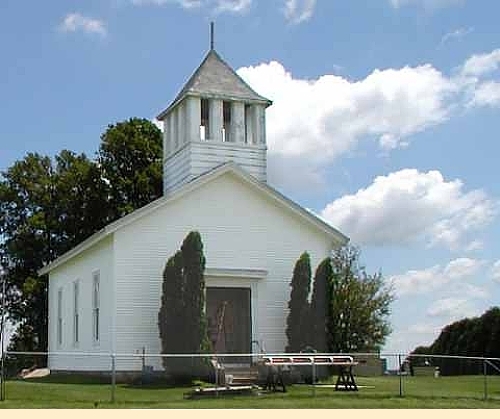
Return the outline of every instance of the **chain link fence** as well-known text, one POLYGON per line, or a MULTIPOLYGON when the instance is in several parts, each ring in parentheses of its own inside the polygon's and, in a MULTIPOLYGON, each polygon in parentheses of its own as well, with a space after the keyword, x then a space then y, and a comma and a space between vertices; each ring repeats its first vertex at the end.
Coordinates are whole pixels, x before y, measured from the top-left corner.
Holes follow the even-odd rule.
MULTIPOLYGON (((219 397, 226 392, 246 389, 250 391, 295 391, 300 388, 304 396, 315 397, 319 395, 342 397, 343 392, 334 390, 356 390, 359 397, 398 397, 500 400, 500 358, 402 354, 366 353, 349 354, 353 359, 353 364, 348 369, 335 365, 320 365, 315 362, 323 356, 344 356, 348 354, 233 354, 149 354, 145 350, 132 354, 69 352, 36 353, 32 352, 5 352, 2 357, 1 386, 1 400, 9 399, 8 384, 19 381, 36 384, 58 384, 58 394, 50 396, 63 399, 71 396, 71 385, 89 384, 88 396, 80 393, 79 397, 88 397, 90 401, 97 396, 104 400, 114 402, 119 400, 121 388, 138 389, 183 386, 186 393, 211 394, 219 397), (262 359, 272 357, 284 360, 294 356, 303 360, 309 355, 312 362, 298 365, 267 365, 262 359), (342 373, 346 378, 346 371, 352 371, 356 388, 342 388, 342 373)), ((133 392, 127 391, 127 399, 133 398, 133 392)))

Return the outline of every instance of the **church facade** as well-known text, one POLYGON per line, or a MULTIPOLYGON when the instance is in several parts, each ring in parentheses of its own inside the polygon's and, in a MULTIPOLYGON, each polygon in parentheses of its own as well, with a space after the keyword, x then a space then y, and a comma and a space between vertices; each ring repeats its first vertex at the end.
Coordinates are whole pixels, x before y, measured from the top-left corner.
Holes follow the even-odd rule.
MULTIPOLYGON (((269 186, 267 180, 265 110, 272 103, 255 92, 212 49, 175 99, 157 118, 164 123, 163 157, 164 175, 164 196, 109 225, 42 269, 39 274, 49 274, 49 368, 53 371, 110 371, 110 357, 82 355, 86 353, 117 354, 116 371, 141 371, 141 358, 124 356, 141 353, 158 354, 161 350, 157 318, 161 302, 162 273, 168 258, 178 250, 185 236, 192 230, 200 231, 205 251, 206 312, 209 325, 218 324, 222 305, 225 312, 222 337, 212 341, 218 353, 252 353, 263 349, 269 352, 282 352, 287 344, 285 331, 291 280, 294 264, 303 251, 309 251, 313 267, 348 240, 343 234, 269 186)), ((156 370, 163 370, 160 358, 151 358, 146 362, 156 370)))

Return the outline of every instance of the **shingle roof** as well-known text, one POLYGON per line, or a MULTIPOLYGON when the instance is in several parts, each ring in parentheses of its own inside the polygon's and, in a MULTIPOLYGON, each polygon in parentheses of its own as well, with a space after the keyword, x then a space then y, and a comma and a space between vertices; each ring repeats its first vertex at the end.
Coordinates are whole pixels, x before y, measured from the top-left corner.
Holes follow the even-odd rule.
POLYGON ((168 108, 159 114, 156 118, 161 119, 178 103, 187 95, 191 95, 209 97, 215 97, 223 99, 238 100, 249 102, 259 102, 268 106, 273 102, 258 94, 224 61, 215 50, 211 49, 208 53, 200 65, 168 108))

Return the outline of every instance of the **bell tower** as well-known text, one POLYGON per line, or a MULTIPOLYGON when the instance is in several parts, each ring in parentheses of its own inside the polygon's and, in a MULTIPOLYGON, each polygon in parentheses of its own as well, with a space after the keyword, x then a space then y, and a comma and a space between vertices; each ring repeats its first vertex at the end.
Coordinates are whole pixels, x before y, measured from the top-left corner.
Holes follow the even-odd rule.
POLYGON ((219 55, 213 47, 213 24, 211 30, 210 50, 200 65, 168 108, 159 114, 156 118, 164 123, 163 152, 163 172, 164 196, 169 195, 182 185, 222 164, 231 161, 237 164, 244 170, 262 182, 266 182, 267 156, 265 121, 265 110, 272 102, 258 94, 245 82, 235 72, 219 55))

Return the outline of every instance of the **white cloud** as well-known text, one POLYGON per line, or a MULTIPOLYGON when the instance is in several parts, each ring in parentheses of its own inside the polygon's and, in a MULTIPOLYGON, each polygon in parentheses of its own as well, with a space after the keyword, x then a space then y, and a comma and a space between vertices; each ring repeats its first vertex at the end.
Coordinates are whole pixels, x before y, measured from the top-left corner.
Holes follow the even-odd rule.
POLYGON ((238 69, 238 73, 258 92, 270 98, 275 104, 268 109, 268 135, 270 152, 316 159, 332 159, 352 149, 362 138, 378 138, 380 146, 385 149, 407 145, 409 136, 444 121, 449 117, 448 98, 458 90, 457 85, 431 66, 427 65, 411 68, 376 70, 361 81, 352 81, 336 75, 325 75, 314 80, 296 79, 279 63, 275 61, 266 64, 238 69))
POLYGON ((464 239, 493 220, 497 205, 481 190, 465 192, 461 180, 446 181, 439 171, 420 172, 415 169, 404 169, 385 176, 378 176, 367 188, 358 190, 355 194, 344 196, 330 203, 322 210, 321 215, 333 225, 350 236, 353 241, 359 244, 378 245, 407 243, 419 239, 425 239, 429 245, 443 244, 452 249, 460 248, 464 239))
POLYGON ((473 99, 470 104, 472 106, 488 106, 495 107, 500 105, 500 82, 490 81, 482 83, 478 86, 474 93, 473 99))
POLYGON ((59 25, 60 29, 64 32, 74 32, 81 31, 92 34, 97 34, 102 36, 106 36, 107 32, 105 24, 102 20, 95 19, 87 17, 79 13, 70 13, 64 17, 63 22, 59 25))
POLYGON ((252 0, 130 0, 132 4, 140 6, 145 5, 154 5, 161 6, 169 4, 175 4, 185 9, 195 9, 205 7, 213 8, 216 13, 233 13, 237 14, 246 12, 250 7, 252 3, 252 0))
POLYGON ((396 291, 398 295, 415 294, 426 293, 442 285, 444 277, 441 274, 441 269, 439 265, 437 265, 430 268, 421 270, 408 270, 405 274, 393 276, 389 278, 389 281, 393 283, 396 291))
POLYGON ((313 15, 316 4, 316 0, 285 0, 285 6, 284 13, 287 20, 291 22, 296 24, 301 23, 310 19, 313 15))
POLYGON ((469 299, 474 298, 483 299, 487 298, 488 294, 484 289, 466 282, 470 280, 475 280, 479 272, 483 267, 485 262, 481 260, 466 258, 458 258, 451 261, 444 267, 437 265, 426 269, 418 270, 410 270, 403 274, 391 276, 389 280, 394 286, 398 296, 420 294, 433 293, 438 290, 448 286, 448 294, 466 295, 469 299))
POLYGON ((461 69, 462 75, 469 76, 479 76, 487 74, 499 69, 500 65, 500 49, 497 49, 489 53, 478 54, 471 56, 463 65, 461 69))
POLYGON ((458 40, 463 38, 474 31, 474 28, 470 27, 466 28, 460 28, 450 32, 446 33, 442 38, 440 44, 441 46, 448 42, 452 40, 458 40))
POLYGON ((242 13, 248 10, 252 4, 252 0, 217 0, 216 5, 216 11, 220 13, 226 12, 237 13, 242 13))
POLYGON ((436 9, 445 7, 449 6, 458 5, 465 3, 465 0, 389 0, 391 4, 394 8, 399 8, 403 6, 413 4, 422 6, 427 9, 436 9))
POLYGON ((466 246, 465 251, 470 252, 481 250, 484 248, 484 243, 480 240, 473 240, 466 246))
POLYGON ((135 5, 159 5, 172 4, 176 4, 186 9, 190 9, 200 7, 205 0, 131 0, 131 3, 135 5))
POLYGON ((494 281, 500 283, 500 259, 493 264, 491 271, 491 276, 494 281))
POLYGON ((445 298, 435 301, 427 311, 426 314, 432 317, 438 317, 447 319, 447 322, 455 321, 467 317, 472 317, 478 314, 478 310, 467 300, 462 298, 452 298, 445 298))
MULTIPOLYGON (((453 115, 482 106, 500 106, 499 91, 500 81, 487 76, 500 62, 500 49, 487 54, 475 55, 464 62, 453 75, 447 76, 430 64, 396 69, 377 69, 364 78, 353 80, 340 75, 328 74, 312 79, 294 77, 281 63, 273 61, 255 66, 239 68, 238 72, 256 91, 272 100, 273 104, 267 111, 268 145, 270 155, 281 155, 284 161, 290 158, 300 158, 314 173, 320 173, 322 168, 339 156, 356 149, 361 141, 376 140, 380 149, 386 152, 398 148, 408 147, 416 134, 449 120, 453 115)), ((279 169, 286 174, 291 174, 284 163, 279 169)))
POLYGON ((451 280, 460 279, 470 277, 476 273, 481 266, 482 262, 474 259, 466 258, 460 258, 450 261, 443 271, 443 275, 451 280))

